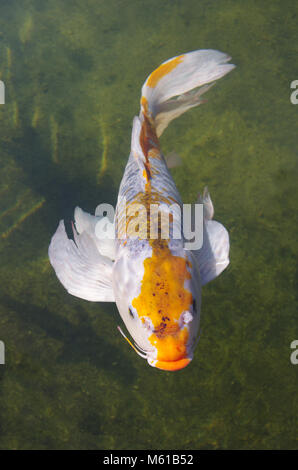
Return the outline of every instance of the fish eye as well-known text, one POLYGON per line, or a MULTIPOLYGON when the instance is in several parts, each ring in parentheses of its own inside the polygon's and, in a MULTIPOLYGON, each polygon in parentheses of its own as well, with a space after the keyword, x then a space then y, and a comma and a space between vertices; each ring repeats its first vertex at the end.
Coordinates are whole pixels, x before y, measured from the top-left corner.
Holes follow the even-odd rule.
POLYGON ((135 317, 133 311, 132 312, 131 308, 129 308, 129 313, 132 318, 134 318, 135 317))

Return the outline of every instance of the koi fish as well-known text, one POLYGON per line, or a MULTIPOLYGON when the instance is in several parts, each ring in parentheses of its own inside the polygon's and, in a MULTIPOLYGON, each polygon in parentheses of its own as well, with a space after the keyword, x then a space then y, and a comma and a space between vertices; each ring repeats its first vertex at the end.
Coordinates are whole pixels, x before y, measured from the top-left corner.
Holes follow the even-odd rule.
MULTIPOLYGON (((179 240, 173 236, 176 222, 175 217, 169 216, 169 237, 150 238, 148 219, 138 233, 139 209, 143 207, 147 216, 152 204, 162 204, 161 214, 166 213, 170 206, 182 207, 182 201, 159 146, 159 138, 170 122, 189 109, 203 103, 202 96, 216 81, 236 67, 229 63, 230 57, 216 50, 197 50, 170 59, 162 64, 148 76, 143 86, 140 104, 140 114, 134 118, 132 127, 131 150, 120 187, 113 225, 114 237, 98 238, 96 228, 103 216, 89 214, 77 207, 74 212, 73 241, 67 237, 63 220, 61 220, 49 246, 49 258, 58 278, 70 294, 91 301, 104 301, 115 302, 128 331, 133 339, 134 344, 120 331, 137 353, 152 366, 167 371, 179 370, 188 365, 193 357, 199 334, 201 299, 201 287, 218 276, 229 265, 229 235, 223 225, 213 219, 214 209, 208 190, 198 200, 203 206, 203 243, 200 249, 186 249, 183 234, 179 240), (123 198, 127 202, 123 210, 123 198)), ((160 221, 156 227, 160 230, 160 221)))

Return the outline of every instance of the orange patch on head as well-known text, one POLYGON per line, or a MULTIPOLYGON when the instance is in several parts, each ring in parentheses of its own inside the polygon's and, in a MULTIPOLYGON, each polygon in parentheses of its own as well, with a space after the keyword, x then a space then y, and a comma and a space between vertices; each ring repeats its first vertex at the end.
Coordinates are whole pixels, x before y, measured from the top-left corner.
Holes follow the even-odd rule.
POLYGON ((141 291, 138 297, 133 300, 132 305, 137 311, 140 318, 150 318, 154 328, 154 330, 148 339, 157 350, 157 361, 176 361, 187 357, 188 330, 186 327, 180 328, 179 323, 180 316, 184 310, 189 310, 193 300, 191 292, 184 287, 185 281, 190 279, 191 275, 188 270, 189 264, 186 258, 172 255, 167 245, 167 241, 158 239, 150 242, 153 249, 152 256, 144 260, 144 274, 141 287, 141 291))
POLYGON ((157 361, 176 362, 187 357, 187 351, 188 331, 186 327, 182 328, 184 329, 179 329, 175 334, 171 334, 171 333, 160 338, 156 334, 152 334, 149 338, 150 343, 157 348, 157 361))
POLYGON ((161 65, 154 71, 150 75, 147 80, 146 85, 152 88, 154 88, 157 84, 161 78, 162 78, 169 73, 175 68, 183 61, 184 55, 183 55, 176 57, 169 61, 161 65))

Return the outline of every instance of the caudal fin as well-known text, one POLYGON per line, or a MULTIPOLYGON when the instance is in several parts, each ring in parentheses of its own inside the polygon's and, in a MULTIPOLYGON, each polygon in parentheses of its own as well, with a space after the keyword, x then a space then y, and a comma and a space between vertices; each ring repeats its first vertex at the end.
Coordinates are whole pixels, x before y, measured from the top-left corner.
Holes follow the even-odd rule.
POLYGON ((149 114, 154 120, 156 129, 156 134, 159 137, 171 121, 191 108, 196 106, 202 103, 201 97, 214 83, 217 80, 225 75, 233 69, 235 65, 226 63, 231 59, 227 54, 214 50, 197 50, 170 59, 162 64, 149 75, 142 88, 141 109, 145 114, 149 114))

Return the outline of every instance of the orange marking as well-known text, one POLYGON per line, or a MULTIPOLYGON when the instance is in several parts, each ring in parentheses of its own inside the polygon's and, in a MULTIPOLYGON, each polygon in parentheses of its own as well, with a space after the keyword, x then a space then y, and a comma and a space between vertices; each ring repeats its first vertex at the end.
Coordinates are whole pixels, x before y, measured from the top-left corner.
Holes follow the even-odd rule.
POLYGON ((144 168, 143 173, 144 180, 145 178, 148 183, 148 175, 146 170, 144 168))
POLYGON ((143 153, 146 158, 147 159, 149 151, 153 148, 159 148, 159 142, 153 125, 150 121, 149 116, 148 118, 146 114, 144 114, 144 119, 141 130, 140 137, 140 143, 143 153))
MULTIPOLYGON (((133 206, 136 204, 141 204, 146 208, 147 216, 147 236, 144 220, 141 221, 142 230, 139 232, 140 238, 150 238, 150 205, 164 203, 169 205, 178 202, 172 197, 163 195, 152 187, 152 179, 160 172, 153 161, 162 159, 159 148, 159 141, 155 131, 154 123, 151 117, 147 114, 148 108, 148 100, 143 96, 140 101, 143 108, 142 118, 143 117, 139 139, 142 152, 145 157, 144 165, 142 175, 145 180, 145 191, 137 193, 135 196, 126 206, 126 234, 132 233, 136 236, 135 224, 130 232, 130 226, 138 215, 133 210, 133 206)), ((173 223, 173 217, 170 213, 170 222, 173 223)), ((122 233, 119 227, 118 233, 122 233)))
POLYGON ((165 63, 160 65, 156 70, 151 73, 147 80, 146 85, 152 88, 154 88, 157 84, 161 78, 168 74, 175 68, 183 61, 184 55, 181 55, 165 63))
POLYGON ((161 156, 160 151, 158 148, 151 148, 148 152, 148 158, 157 159, 161 160, 161 156))
MULTIPOLYGON (((146 218, 144 222, 142 219, 142 227, 144 228, 146 223, 147 227, 146 233, 142 230, 142 238, 150 238, 150 216, 151 204, 159 205, 160 203, 171 204, 173 200, 177 203, 174 199, 163 195, 157 191, 152 191, 150 179, 146 181, 145 188, 145 192, 141 192, 137 193, 133 200, 127 203, 126 208, 126 234, 132 233, 129 227, 132 221, 134 221, 135 217, 139 217, 138 210, 138 204, 142 205, 146 210, 146 218)), ((173 216, 170 212, 169 217, 169 222, 173 224, 173 216)), ((121 231, 121 224, 119 223, 118 233, 122 233, 121 231)), ((124 231, 124 226, 122 228, 124 231)), ((133 228, 133 233, 135 233, 133 228)))
POLYGON ((147 114, 148 114, 148 99, 147 101, 146 97, 142 96, 141 101, 141 105, 143 108, 144 113, 147 114))
POLYGON ((186 349, 189 334, 188 333, 188 329, 184 326, 181 330, 177 324, 177 331, 174 335, 171 332, 163 337, 159 338, 157 334, 154 334, 149 337, 149 340, 152 345, 156 347, 158 352, 157 359, 161 361, 176 361, 186 357, 187 355, 187 347, 186 349))
POLYGON ((142 280, 141 291, 138 297, 133 300, 132 305, 137 311, 140 318, 146 317, 150 318, 154 327, 154 331, 148 339, 153 346, 157 348, 157 361, 178 361, 187 357, 188 330, 186 326, 179 328, 179 318, 183 311, 189 310, 193 300, 191 292, 184 287, 184 282, 192 277, 188 270, 189 264, 185 258, 173 255, 170 251, 166 240, 157 239, 149 241, 153 249, 152 257, 144 260, 144 275, 142 280))
POLYGON ((174 371, 179 370, 186 367, 191 361, 192 360, 188 358, 184 358, 176 361, 157 361, 155 365, 155 367, 159 368, 160 369, 170 371, 174 371))

